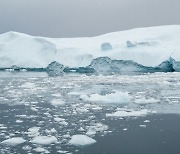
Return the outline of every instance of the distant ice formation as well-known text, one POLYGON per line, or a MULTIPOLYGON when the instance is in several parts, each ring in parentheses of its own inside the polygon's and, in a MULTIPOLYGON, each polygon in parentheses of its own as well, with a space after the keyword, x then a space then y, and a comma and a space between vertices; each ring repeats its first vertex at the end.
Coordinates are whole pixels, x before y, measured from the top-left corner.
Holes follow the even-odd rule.
POLYGON ((170 25, 168 26, 141 28, 118 32, 111 33, 95 37, 77 38, 49 38, 33 36, 16 32, 8 32, 0 35, 0 68, 1 70, 5 69, 9 71, 17 70, 38 71, 47 71, 51 75, 61 75, 65 72, 91 73, 110 74, 116 73, 120 74, 125 71, 130 72, 165 72, 180 71, 180 48, 179 44, 180 40, 180 25, 170 25))
POLYGON ((102 43, 101 46, 101 50, 104 51, 111 50, 112 49, 112 45, 111 44, 107 42, 108 43, 102 43))

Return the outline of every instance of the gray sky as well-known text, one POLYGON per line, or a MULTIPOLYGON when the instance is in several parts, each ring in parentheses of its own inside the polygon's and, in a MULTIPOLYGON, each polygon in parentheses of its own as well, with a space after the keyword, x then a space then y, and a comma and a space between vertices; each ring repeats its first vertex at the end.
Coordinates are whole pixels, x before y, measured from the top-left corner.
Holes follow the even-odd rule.
POLYGON ((0 33, 11 31, 16 31, 26 33, 33 35, 45 36, 52 37, 68 37, 89 36, 93 36, 110 32, 124 30, 139 27, 143 27, 161 25, 180 24, 180 0, 0 0, 0 33))

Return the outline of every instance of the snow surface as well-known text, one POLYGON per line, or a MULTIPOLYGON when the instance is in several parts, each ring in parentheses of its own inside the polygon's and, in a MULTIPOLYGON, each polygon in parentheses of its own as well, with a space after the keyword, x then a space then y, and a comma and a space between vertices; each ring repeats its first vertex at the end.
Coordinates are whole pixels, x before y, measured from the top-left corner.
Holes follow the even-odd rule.
POLYGON ((74 135, 71 137, 71 141, 70 139, 69 144, 71 144, 77 146, 85 146, 90 145, 96 143, 96 140, 93 139, 85 135, 74 135))
POLYGON ((106 56, 112 59, 127 60, 132 60, 136 62, 145 66, 157 66, 163 61, 167 60, 170 56, 179 62, 180 58, 180 48, 179 44, 180 40, 180 25, 170 25, 166 26, 152 27, 144 28, 140 28, 129 30, 111 33, 99 36, 94 37, 76 38, 48 38, 42 37, 32 36, 25 34, 14 32, 9 32, 0 34, 0 67, 10 67, 14 65, 22 67, 47 67, 51 62, 56 61, 63 65, 73 67, 86 66, 90 64, 91 60, 98 57, 102 57, 106 56), (105 51, 101 49, 101 44, 112 44, 112 49, 105 51))

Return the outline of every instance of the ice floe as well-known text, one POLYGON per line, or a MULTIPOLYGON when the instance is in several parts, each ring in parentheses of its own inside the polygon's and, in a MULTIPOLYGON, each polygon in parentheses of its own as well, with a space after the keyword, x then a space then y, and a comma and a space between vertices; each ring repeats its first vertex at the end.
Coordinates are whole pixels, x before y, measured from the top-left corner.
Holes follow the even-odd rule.
POLYGON ((54 136, 37 136, 33 138, 30 142, 35 144, 46 145, 47 145, 57 142, 57 138, 54 136))
POLYGON ((72 136, 70 142, 69 140, 69 144, 71 144, 77 146, 85 146, 90 145, 96 143, 96 140, 93 139, 85 135, 79 135, 81 134, 77 135, 74 135, 72 136))
POLYGON ((9 139, 8 139, 1 142, 1 144, 3 144, 11 146, 15 146, 23 143, 27 141, 25 140, 21 137, 14 137, 9 139))
POLYGON ((49 151, 44 148, 40 147, 39 147, 32 149, 36 152, 41 153, 46 153, 44 154, 49 153, 51 153, 49 151))
POLYGON ((130 102, 131 98, 129 94, 127 93, 129 92, 123 92, 118 91, 108 94, 104 95, 96 94, 91 94, 90 96, 86 95, 81 95, 80 98, 87 101, 100 103, 104 103, 107 104, 105 103, 109 104, 107 103, 116 104, 128 104, 130 102))
POLYGON ((113 113, 108 113, 107 112, 106 117, 135 117, 144 116, 148 114, 149 113, 150 113, 152 112, 146 109, 143 109, 138 111, 134 110, 123 110, 117 111, 113 113))

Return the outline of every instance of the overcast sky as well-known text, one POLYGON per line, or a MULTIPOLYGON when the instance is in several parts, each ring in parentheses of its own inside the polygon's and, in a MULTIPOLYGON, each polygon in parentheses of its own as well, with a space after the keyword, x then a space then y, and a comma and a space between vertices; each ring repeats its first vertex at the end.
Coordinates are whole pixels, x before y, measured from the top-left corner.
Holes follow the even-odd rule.
POLYGON ((52 37, 68 37, 89 36, 93 36, 110 32, 124 30, 139 27, 143 27, 161 25, 180 24, 180 0, 0 0, 0 33, 11 31, 16 31, 26 33, 33 35, 45 36, 52 37))

